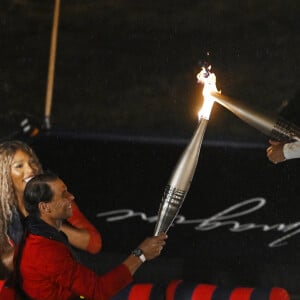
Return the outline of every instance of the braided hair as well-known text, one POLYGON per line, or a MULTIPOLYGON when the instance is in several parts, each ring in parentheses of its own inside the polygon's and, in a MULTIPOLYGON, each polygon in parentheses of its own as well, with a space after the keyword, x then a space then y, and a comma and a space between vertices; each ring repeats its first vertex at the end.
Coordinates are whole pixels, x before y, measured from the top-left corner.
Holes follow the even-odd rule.
POLYGON ((37 157, 32 148, 31 148, 25 143, 21 141, 15 140, 9 140, 0 143, 0 254, 5 252, 11 247, 10 242, 10 238, 8 234, 9 225, 12 221, 14 213, 16 213, 18 204, 17 199, 12 180, 11 175, 11 169, 12 163, 15 153, 19 150, 23 151, 31 157, 37 166, 39 173, 42 169, 41 165, 37 157))

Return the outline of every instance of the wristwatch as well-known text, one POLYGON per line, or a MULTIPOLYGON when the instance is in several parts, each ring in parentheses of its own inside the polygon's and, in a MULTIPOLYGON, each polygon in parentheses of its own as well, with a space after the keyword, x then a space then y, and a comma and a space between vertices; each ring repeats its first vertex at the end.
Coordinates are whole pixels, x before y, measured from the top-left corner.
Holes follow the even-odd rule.
POLYGON ((147 261, 146 260, 146 259, 145 255, 144 255, 142 250, 140 248, 136 248, 136 249, 132 251, 132 255, 136 256, 137 257, 143 262, 147 261))

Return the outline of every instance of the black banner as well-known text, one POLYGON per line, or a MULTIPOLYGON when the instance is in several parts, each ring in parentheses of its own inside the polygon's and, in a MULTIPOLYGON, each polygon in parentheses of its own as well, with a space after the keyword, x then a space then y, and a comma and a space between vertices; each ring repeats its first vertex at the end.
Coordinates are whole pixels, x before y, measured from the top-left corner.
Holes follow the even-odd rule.
MULTIPOLYGON (((274 166, 266 158, 264 145, 227 144, 221 145, 205 142, 202 147, 195 175, 181 210, 169 232, 167 245, 158 259, 145 264, 137 274, 137 280, 146 281, 168 281, 174 279, 183 279, 227 286, 261 286, 265 287, 278 286, 283 287, 294 293, 299 292, 300 242, 300 207, 297 190, 300 167, 300 160, 291 160, 274 166)), ((153 234, 157 215, 164 188, 185 146, 186 143, 148 142, 131 139, 120 141, 104 139, 77 139, 48 136, 35 139, 32 145, 40 157, 45 169, 50 169, 60 175, 76 198, 78 205, 102 234, 104 242, 103 251, 99 255, 86 257, 87 264, 101 272, 124 259, 145 237, 153 234)))

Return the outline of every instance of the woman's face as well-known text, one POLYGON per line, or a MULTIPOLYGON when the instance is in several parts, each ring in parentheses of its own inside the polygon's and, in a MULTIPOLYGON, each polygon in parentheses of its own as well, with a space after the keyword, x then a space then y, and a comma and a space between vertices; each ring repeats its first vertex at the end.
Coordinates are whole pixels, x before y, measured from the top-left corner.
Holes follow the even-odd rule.
POLYGON ((17 194, 22 195, 24 191, 26 184, 31 178, 37 174, 39 169, 38 164, 34 159, 33 157, 29 155, 25 152, 19 149, 20 150, 17 150, 13 158, 11 166, 11 176, 14 188, 17 194))

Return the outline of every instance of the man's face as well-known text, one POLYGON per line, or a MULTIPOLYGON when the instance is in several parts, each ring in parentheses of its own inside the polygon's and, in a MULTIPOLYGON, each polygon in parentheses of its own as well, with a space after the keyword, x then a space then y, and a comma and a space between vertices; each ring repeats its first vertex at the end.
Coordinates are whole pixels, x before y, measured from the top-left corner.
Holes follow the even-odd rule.
POLYGON ((65 219, 69 218, 72 214, 72 201, 74 200, 74 196, 70 193, 68 191, 66 186, 62 180, 58 179, 54 181, 49 183, 50 186, 53 191, 54 195, 51 201, 47 204, 50 210, 49 209, 51 217, 51 218, 56 219, 65 219))

